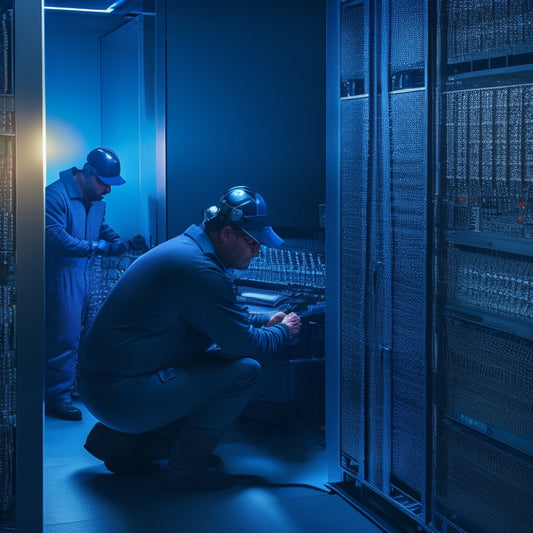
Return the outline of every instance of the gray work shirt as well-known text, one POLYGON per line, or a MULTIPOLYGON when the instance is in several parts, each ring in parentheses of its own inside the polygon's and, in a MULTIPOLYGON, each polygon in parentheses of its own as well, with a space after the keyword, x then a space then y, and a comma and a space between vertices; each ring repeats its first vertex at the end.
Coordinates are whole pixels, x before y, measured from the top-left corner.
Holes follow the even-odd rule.
POLYGON ((266 328, 260 326, 236 300, 236 296, 225 267, 216 255, 210 240, 202 227, 191 225, 184 233, 154 248, 136 260, 116 283, 95 320, 80 353, 80 367, 92 373, 119 376, 132 376, 158 372, 195 358, 204 357, 207 349, 225 358, 258 357, 278 351, 290 338, 288 326, 281 324, 266 328))

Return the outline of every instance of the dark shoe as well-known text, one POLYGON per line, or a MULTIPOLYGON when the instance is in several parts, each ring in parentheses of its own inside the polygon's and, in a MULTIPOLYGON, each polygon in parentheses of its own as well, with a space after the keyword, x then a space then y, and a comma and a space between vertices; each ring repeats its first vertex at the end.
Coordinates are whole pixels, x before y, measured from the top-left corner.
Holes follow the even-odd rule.
POLYGON ((82 420, 82 414, 81 410, 76 407, 72 404, 71 400, 67 399, 63 399, 59 400, 50 400, 46 402, 45 409, 45 414, 49 416, 65 420, 73 421, 77 421, 82 420))
MULTIPOLYGON (((131 434, 114 430, 99 422, 91 430, 84 445, 85 449, 95 457, 103 461, 107 469, 118 474, 138 474, 153 469, 149 463, 162 459, 167 459, 177 437, 178 430, 181 424, 175 423, 164 428, 141 434, 131 434)), ((206 466, 212 467, 220 465, 222 461, 218 456, 212 454, 206 458, 206 466)))
POLYGON ((136 461, 147 462, 159 459, 164 459, 168 457, 172 448, 175 437, 171 438, 150 433, 134 434, 126 433, 111 429, 98 421, 92 429, 87 438, 84 446, 88 452, 97 458, 104 461, 119 459, 124 459, 136 461))
POLYGON ((124 455, 126 450, 131 449, 131 441, 132 435, 125 434, 111 429, 99 422, 94 425, 89 434, 84 445, 85 449, 95 457, 104 461, 115 458, 119 458, 124 455))

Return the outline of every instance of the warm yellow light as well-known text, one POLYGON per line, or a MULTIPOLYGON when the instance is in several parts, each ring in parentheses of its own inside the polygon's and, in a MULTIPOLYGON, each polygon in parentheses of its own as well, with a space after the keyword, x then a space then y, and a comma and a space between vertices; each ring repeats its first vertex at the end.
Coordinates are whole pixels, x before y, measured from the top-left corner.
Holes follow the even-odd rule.
POLYGON ((57 161, 72 160, 76 160, 80 153, 84 153, 85 147, 82 134, 73 124, 57 120, 48 120, 46 130, 46 147, 47 163, 54 165, 57 161))

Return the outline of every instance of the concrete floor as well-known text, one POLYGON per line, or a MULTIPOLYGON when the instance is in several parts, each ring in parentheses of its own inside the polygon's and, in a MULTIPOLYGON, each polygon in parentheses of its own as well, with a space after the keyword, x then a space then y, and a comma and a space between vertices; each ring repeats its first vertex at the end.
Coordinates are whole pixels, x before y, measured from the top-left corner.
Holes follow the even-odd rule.
POLYGON ((87 435, 96 420, 80 405, 85 414, 82 422, 69 422, 47 417, 45 425, 44 533, 215 533, 219 532, 230 533, 378 533, 382 531, 337 494, 326 493, 327 471, 326 452, 322 437, 312 432, 303 424, 266 424, 247 419, 240 419, 217 448, 228 472, 261 476, 272 482, 283 484, 303 484, 298 486, 263 487, 255 485, 203 492, 165 493, 158 490, 157 477, 122 477, 109 473, 100 461, 91 456, 83 447, 87 435))

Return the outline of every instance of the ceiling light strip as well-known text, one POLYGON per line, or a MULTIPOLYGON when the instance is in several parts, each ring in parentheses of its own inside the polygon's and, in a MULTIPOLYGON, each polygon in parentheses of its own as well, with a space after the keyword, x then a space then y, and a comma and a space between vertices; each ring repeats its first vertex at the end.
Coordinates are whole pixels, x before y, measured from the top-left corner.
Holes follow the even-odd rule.
POLYGON ((100 13, 105 13, 107 14, 113 12, 114 8, 113 6, 109 7, 106 9, 100 9, 78 8, 60 7, 48 6, 44 6, 44 9, 50 10, 65 11, 83 12, 100 13))

